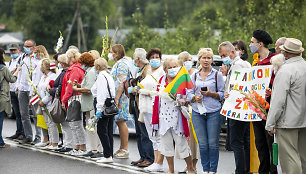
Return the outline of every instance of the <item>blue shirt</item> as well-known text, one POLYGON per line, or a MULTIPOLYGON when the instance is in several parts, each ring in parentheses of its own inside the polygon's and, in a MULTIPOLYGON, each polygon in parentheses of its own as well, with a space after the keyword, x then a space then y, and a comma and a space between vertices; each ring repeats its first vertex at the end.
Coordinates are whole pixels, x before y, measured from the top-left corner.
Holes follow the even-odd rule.
POLYGON ((200 92, 201 87, 205 87, 206 86, 210 91, 215 92, 216 92, 216 86, 215 73, 218 71, 212 68, 211 72, 206 76, 205 82, 200 76, 200 71, 198 70, 191 75, 191 79, 195 87, 195 88, 188 90, 187 91, 187 100, 192 103, 192 108, 195 112, 199 112, 196 103, 192 102, 192 98, 196 95, 201 95, 202 97, 202 101, 205 107, 206 107, 207 113, 212 113, 217 111, 221 109, 221 105, 220 101, 223 100, 224 94, 224 82, 223 77, 221 72, 218 72, 217 77, 217 83, 218 93, 220 97, 220 99, 216 99, 208 96, 203 96, 200 92), (195 81, 195 77, 196 75, 196 79, 195 81))

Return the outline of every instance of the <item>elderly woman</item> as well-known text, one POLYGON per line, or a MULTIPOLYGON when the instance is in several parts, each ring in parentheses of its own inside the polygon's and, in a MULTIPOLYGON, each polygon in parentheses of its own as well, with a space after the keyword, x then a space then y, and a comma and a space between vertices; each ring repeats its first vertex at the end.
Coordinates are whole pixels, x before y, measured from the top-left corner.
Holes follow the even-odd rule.
MULTIPOLYGON (((184 119, 179 109, 176 105, 176 102, 167 95, 160 96, 160 97, 154 101, 154 107, 159 106, 155 108, 158 109, 159 114, 158 115, 159 119, 158 124, 158 129, 160 136, 160 146, 161 152, 166 158, 168 163, 169 169, 168 173, 174 173, 174 159, 175 151, 173 142, 175 142, 175 147, 179 154, 179 157, 184 159, 186 163, 187 167, 187 173, 194 173, 192 165, 190 150, 185 136, 188 136, 188 133, 184 131, 183 127, 185 126, 183 120, 184 119)), ((164 61, 163 68, 166 74, 159 79, 160 86, 158 86, 159 90, 166 87, 167 85, 173 81, 180 69, 176 60, 172 58, 169 58, 164 61)), ((153 114, 152 124, 156 124, 155 119, 153 114)))
MULTIPOLYGON (((57 57, 59 67, 62 69, 60 73, 56 79, 53 84, 53 88, 49 87, 50 88, 49 92, 52 97, 54 98, 57 90, 61 101, 61 97, 62 89, 63 79, 69 67, 68 63, 67 62, 67 56, 66 54, 62 54, 57 57)), ((72 132, 68 122, 67 121, 63 121, 65 122, 60 123, 63 134, 63 145, 61 149, 58 149, 58 151, 63 153, 71 151, 73 146, 73 141, 72 132)))
POLYGON ((151 68, 149 64, 149 62, 146 58, 146 51, 142 48, 136 48, 134 54, 134 65, 139 68, 139 70, 137 74, 135 79, 131 80, 131 84, 134 85, 128 88, 128 90, 130 98, 130 112, 134 115, 137 139, 137 144, 140 157, 141 158, 137 161, 132 161, 131 165, 135 165, 141 167, 147 167, 153 163, 154 157, 154 152, 153 148, 152 143, 150 140, 144 123, 139 121, 139 96, 137 92, 137 84, 141 82, 144 78, 150 74, 151 74, 151 68))
POLYGON ((213 69, 211 65, 213 61, 213 52, 211 48, 200 48, 198 55, 198 61, 201 65, 201 69, 196 71, 191 77, 191 79, 195 87, 187 92, 188 99, 192 104, 192 119, 194 126, 195 132, 197 136, 198 140, 201 158, 201 161, 204 173, 216 173, 217 171, 219 156, 219 137, 221 129, 222 117, 220 114, 221 106, 220 102, 223 98, 224 94, 224 83, 223 78, 221 73, 214 69, 213 69), (200 113, 203 111, 203 107, 206 107, 206 113, 200 113))
POLYGON ((54 81, 56 78, 55 70, 54 69, 50 69, 50 63, 51 63, 50 59, 46 58, 41 60, 41 71, 43 74, 41 78, 37 88, 38 92, 42 99, 38 103, 39 107, 41 107, 42 111, 48 130, 44 130, 43 128, 43 135, 44 137, 43 142, 36 144, 36 146, 45 146, 46 149, 54 150, 58 148, 59 136, 58 128, 56 123, 54 123, 47 113, 47 112, 44 108, 45 106, 47 110, 50 110, 52 101, 52 99, 48 92, 47 93, 47 88, 50 82, 50 81, 54 81), (48 136, 49 138, 49 143, 48 140, 48 136))
POLYGON ((151 69, 151 74, 148 74, 145 79, 143 79, 140 83, 144 88, 139 90, 139 104, 140 120, 144 119, 143 120, 150 139, 152 142, 153 147, 154 151, 154 163, 148 167, 144 169, 153 172, 163 171, 163 163, 164 157, 160 152, 160 137, 157 132, 153 135, 152 117, 153 111, 153 105, 152 100, 154 100, 155 96, 151 95, 150 94, 150 90, 152 91, 156 91, 156 87, 158 84, 155 79, 160 79, 160 77, 164 75, 165 71, 164 73, 163 67, 161 64, 162 54, 160 49, 156 48, 153 48, 147 53, 146 58, 149 62, 151 69))
MULTIPOLYGON (((80 53, 75 49, 70 49, 66 52, 67 58, 67 64, 70 65, 63 79, 62 90, 61 96, 62 108, 66 110, 69 107, 71 107, 70 103, 73 101, 78 101, 79 103, 81 99, 81 93, 73 91, 73 82, 76 81, 77 83, 81 83, 83 79, 85 72, 84 68, 82 70, 81 64, 77 62, 78 58, 80 57, 80 53)), ((83 155, 86 153, 86 138, 85 131, 83 126, 82 115, 81 110, 75 112, 80 115, 76 115, 73 117, 78 118, 77 121, 73 121, 69 122, 70 127, 71 127, 73 138, 75 145, 74 149, 68 152, 65 153, 67 154, 78 155, 78 156, 83 155)), ((67 116, 70 114, 68 110, 67 115, 67 116)))
POLYGON ((3 49, 0 48, 0 148, 10 147, 9 146, 9 145, 4 143, 2 136, 2 132, 3 122, 5 114, 11 114, 11 109, 10 92, 9 83, 15 83, 17 79, 18 71, 19 73, 20 68, 17 68, 17 69, 14 75, 12 74, 6 66, 4 56, 5 53, 3 49))
MULTIPOLYGON (((191 132, 190 136, 190 140, 188 142, 189 146, 191 150, 192 156, 193 165, 194 169, 196 169, 196 165, 199 158, 200 158, 199 147, 192 132, 193 132, 191 124, 191 122, 189 122, 189 132, 191 132)), ((192 67, 193 65, 193 61, 192 56, 186 51, 182 51, 178 56, 178 62, 179 66, 185 66, 188 71, 188 72, 190 76, 194 73, 196 69, 192 67)), ((186 172, 187 170, 187 168, 185 168, 183 172, 186 172)))
MULTIPOLYGON (((80 92, 81 94, 81 112, 85 112, 86 118, 86 120, 90 119, 90 116, 95 115, 94 104, 94 99, 92 94, 90 90, 94 84, 97 78, 96 72, 94 68, 93 69, 95 59, 94 58, 90 53, 86 52, 82 53, 78 60, 78 61, 82 66, 82 68, 86 71, 83 80, 81 84, 80 84, 75 81, 74 84, 73 90, 76 92, 80 92)), ((91 156, 98 152, 98 151, 102 152, 100 141, 99 143, 98 137, 96 132, 92 132, 88 131, 87 130, 88 144, 90 148, 90 151, 86 154, 83 156, 91 156)))
POLYGON ((95 70, 99 73, 98 74, 97 80, 93 86, 91 90, 96 96, 97 102, 96 107, 97 109, 96 114, 100 119, 98 120, 97 127, 97 132, 100 140, 103 147, 103 154, 105 156, 96 161, 99 163, 109 163, 113 162, 113 127, 114 117, 103 116, 102 111, 108 98, 114 98, 115 94, 115 83, 112 76, 107 72, 107 68, 108 66, 107 62, 104 58, 100 58, 96 60, 95 59, 94 66, 95 70))
POLYGON ((110 73, 113 78, 115 82, 116 90, 115 101, 118 106, 119 106, 120 110, 119 114, 114 117, 114 118, 119 129, 120 141, 120 146, 119 150, 116 151, 114 155, 115 158, 129 158, 128 143, 128 138, 129 134, 128 129, 126 122, 129 118, 129 101, 128 97, 124 94, 124 87, 123 83, 124 81, 129 79, 131 73, 129 65, 130 64, 129 60, 125 56, 125 51, 124 47, 120 44, 116 44, 111 47, 111 49, 109 55, 109 59, 114 61, 116 62, 112 69, 111 73, 110 73))
POLYGON ((192 56, 186 51, 184 51, 182 52, 178 55, 178 62, 179 66, 185 66, 188 71, 188 72, 190 75, 194 73, 193 72, 197 69, 193 68, 193 61, 192 56))

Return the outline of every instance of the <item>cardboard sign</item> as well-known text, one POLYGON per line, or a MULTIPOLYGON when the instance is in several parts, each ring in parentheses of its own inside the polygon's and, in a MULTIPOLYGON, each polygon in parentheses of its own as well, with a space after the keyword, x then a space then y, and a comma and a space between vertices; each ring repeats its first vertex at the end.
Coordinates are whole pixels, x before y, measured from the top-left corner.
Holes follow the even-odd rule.
POLYGON ((265 92, 269 85, 272 74, 272 65, 267 65, 265 66, 256 66, 249 68, 245 68, 237 69, 232 71, 229 83, 229 97, 225 101, 223 106, 221 110, 221 114, 226 117, 232 119, 243 121, 261 121, 261 119, 257 113, 250 109, 246 103, 242 100, 244 96, 237 90, 241 90, 245 93, 248 94, 250 90, 254 90, 265 99, 265 92))

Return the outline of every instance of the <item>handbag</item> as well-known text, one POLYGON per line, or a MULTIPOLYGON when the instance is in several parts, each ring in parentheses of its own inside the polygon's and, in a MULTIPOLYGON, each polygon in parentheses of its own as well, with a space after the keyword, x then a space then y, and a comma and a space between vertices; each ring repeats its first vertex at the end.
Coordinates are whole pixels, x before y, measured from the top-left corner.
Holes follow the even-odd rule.
POLYGON ((115 101, 111 94, 108 81, 105 75, 104 74, 105 79, 106 79, 108 91, 110 96, 110 98, 107 98, 105 101, 102 114, 105 116, 110 117, 112 117, 118 114, 119 114, 119 109, 115 102, 115 101))
POLYGON ((79 121, 82 120, 82 116, 81 107, 80 101, 79 101, 75 98, 77 97, 75 94, 73 97, 72 95, 72 100, 68 107, 66 119, 67 122, 79 121))
POLYGON ((53 122, 56 123, 60 123, 64 122, 66 118, 66 114, 65 110, 63 110, 61 106, 61 102, 60 100, 58 88, 57 88, 55 96, 53 101, 51 105, 50 114, 53 122))

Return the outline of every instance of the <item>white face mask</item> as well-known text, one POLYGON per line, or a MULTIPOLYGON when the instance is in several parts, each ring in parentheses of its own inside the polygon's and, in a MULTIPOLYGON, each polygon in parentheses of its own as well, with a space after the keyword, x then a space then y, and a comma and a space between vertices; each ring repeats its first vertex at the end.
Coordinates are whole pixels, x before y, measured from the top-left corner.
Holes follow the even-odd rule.
POLYGON ((108 56, 109 61, 110 60, 114 60, 114 58, 112 54, 113 53, 109 53, 108 56))

